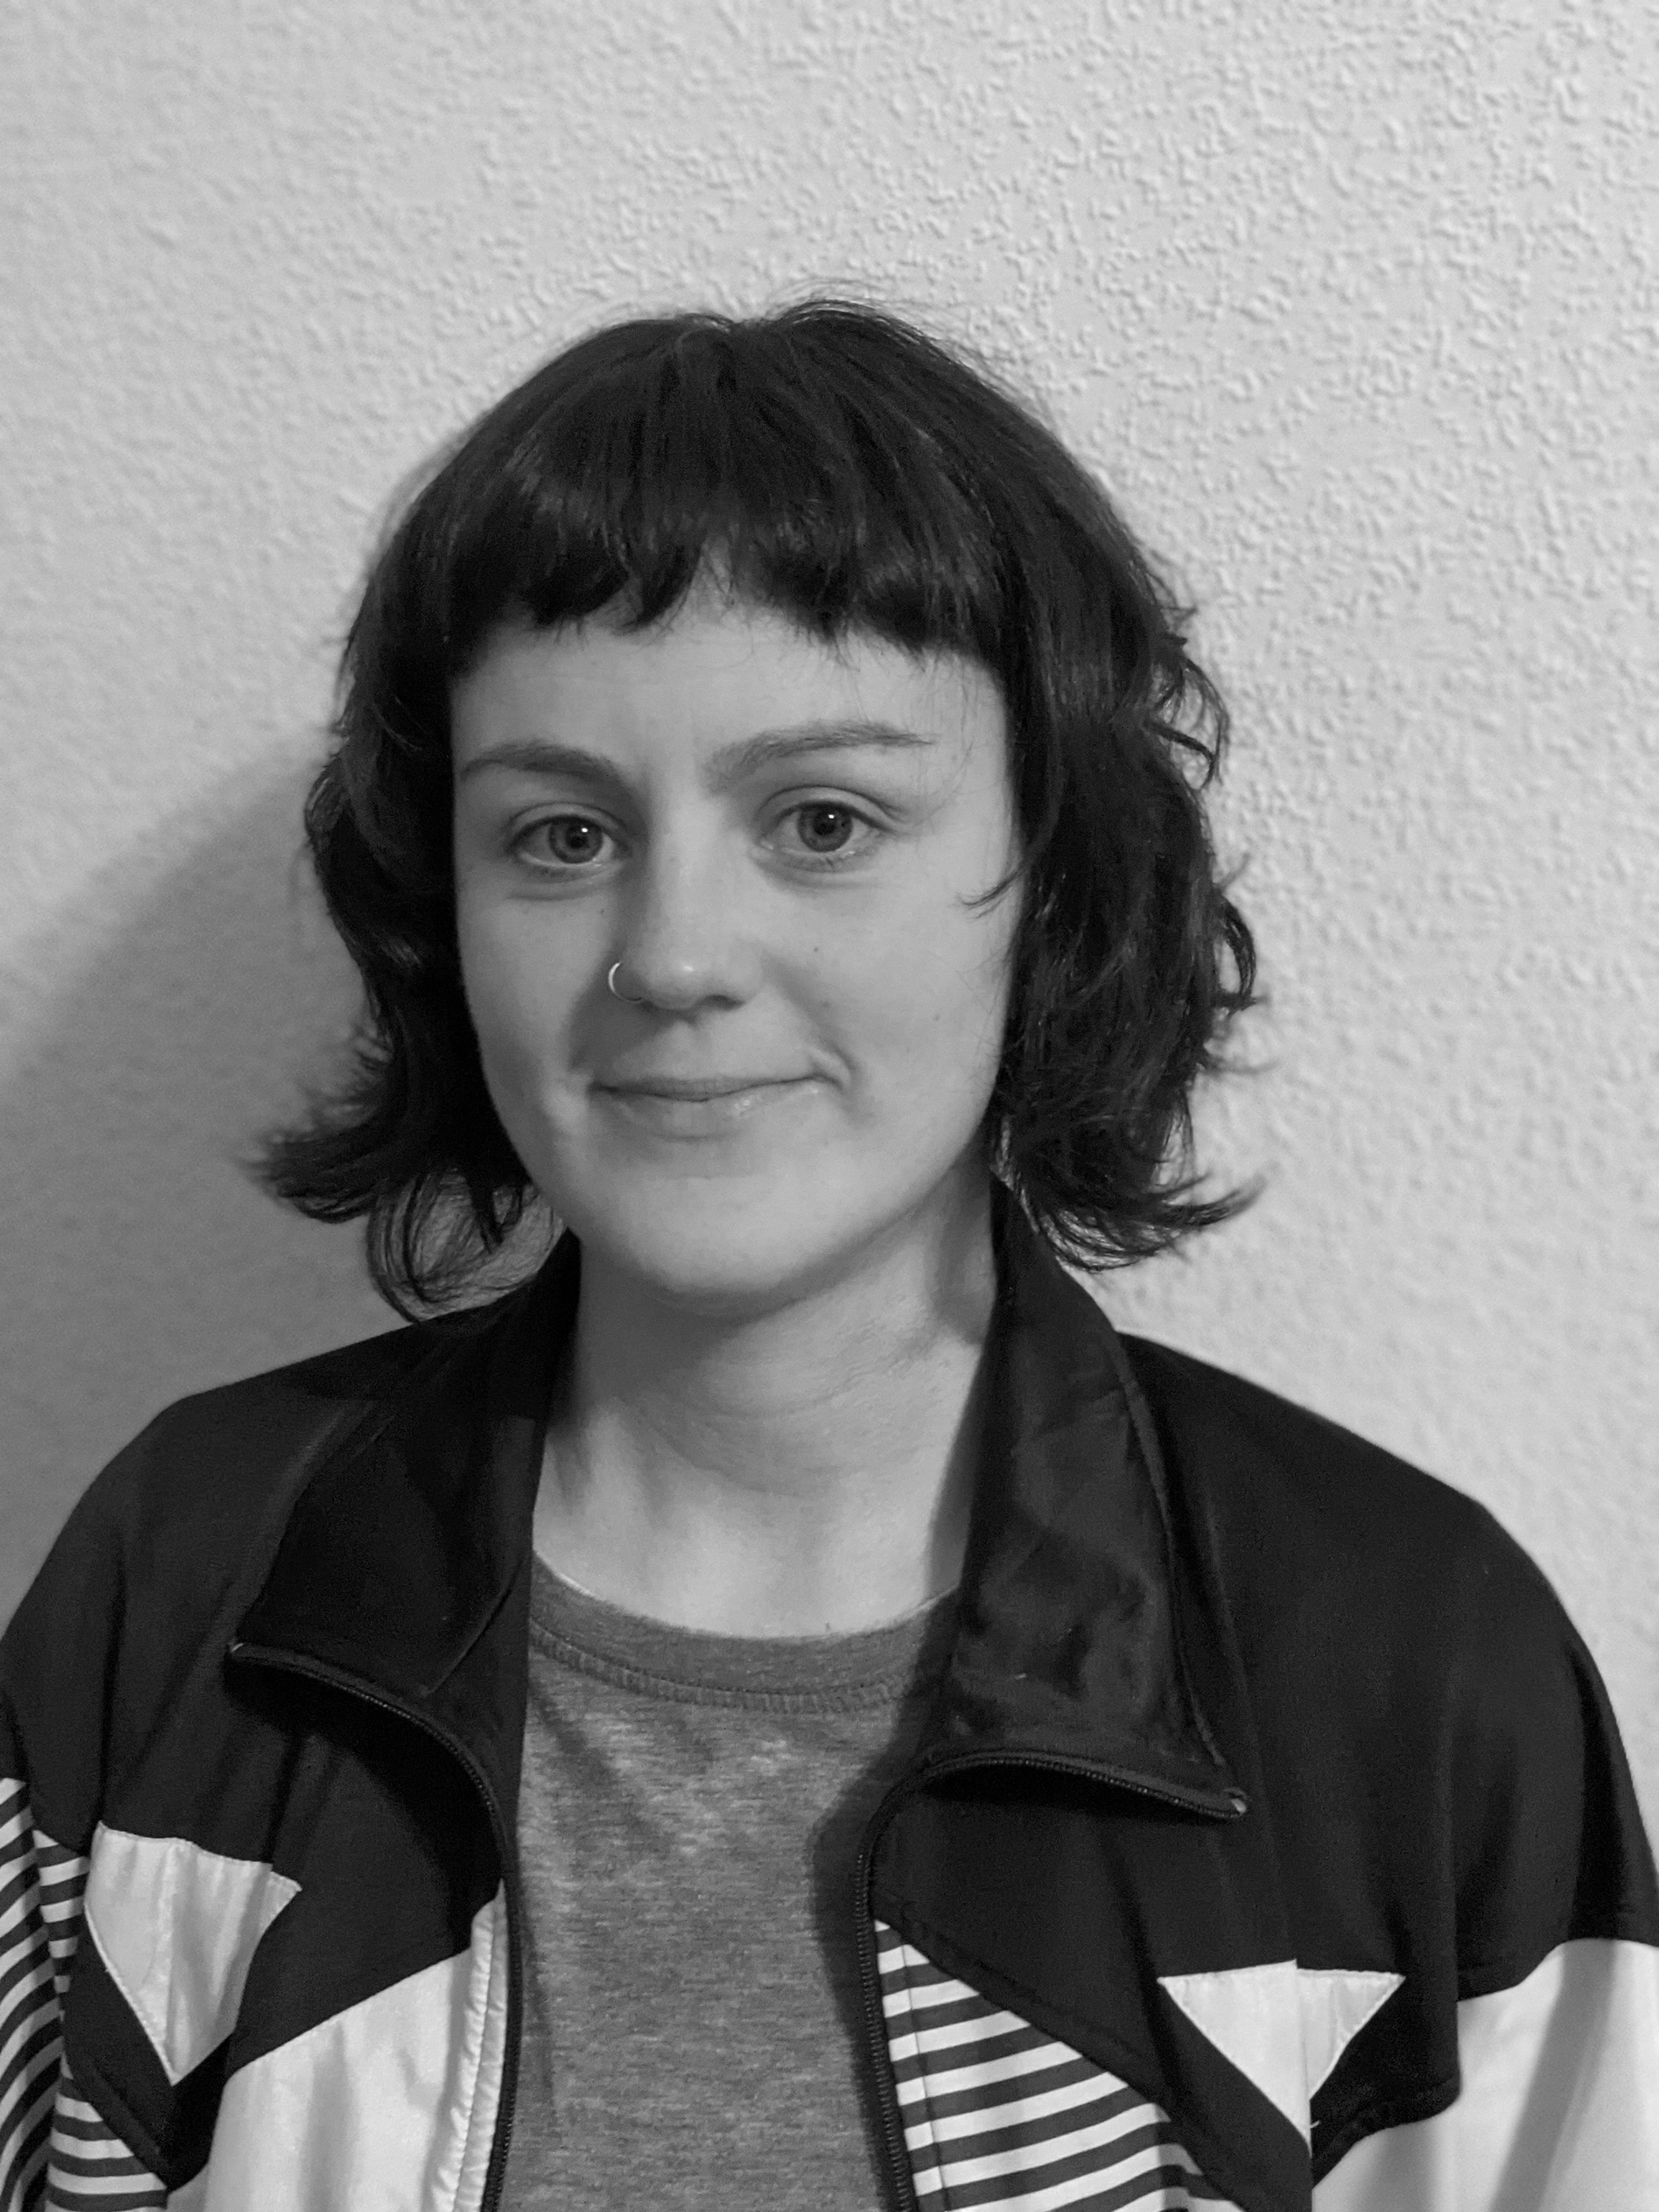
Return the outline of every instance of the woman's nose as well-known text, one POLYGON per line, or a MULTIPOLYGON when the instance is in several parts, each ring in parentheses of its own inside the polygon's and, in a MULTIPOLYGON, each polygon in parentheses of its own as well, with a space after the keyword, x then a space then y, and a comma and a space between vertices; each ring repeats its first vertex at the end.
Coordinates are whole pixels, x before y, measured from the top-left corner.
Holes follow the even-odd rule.
POLYGON ((712 844, 700 851, 684 842, 661 845, 647 854, 624 895, 621 927, 613 943, 611 957, 621 963, 613 980, 618 995, 666 1011, 684 1012, 711 999, 738 1002, 750 994, 758 979, 757 953, 745 927, 731 860, 712 844))

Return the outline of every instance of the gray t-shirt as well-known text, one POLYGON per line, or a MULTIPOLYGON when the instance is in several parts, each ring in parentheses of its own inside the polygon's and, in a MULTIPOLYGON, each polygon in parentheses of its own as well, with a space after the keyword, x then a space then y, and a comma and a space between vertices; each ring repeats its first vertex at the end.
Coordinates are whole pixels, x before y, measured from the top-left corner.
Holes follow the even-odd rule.
POLYGON ((951 1644, 953 1595, 897 1623, 851 1636, 772 1639, 711 1635, 653 1622, 588 1596, 534 1560, 528 1711, 518 1832, 525 1884, 526 1967, 523 2050, 504 2203, 514 2212, 877 2212, 886 2202, 854 1936, 857 1844, 871 1812, 909 1759, 951 1644))

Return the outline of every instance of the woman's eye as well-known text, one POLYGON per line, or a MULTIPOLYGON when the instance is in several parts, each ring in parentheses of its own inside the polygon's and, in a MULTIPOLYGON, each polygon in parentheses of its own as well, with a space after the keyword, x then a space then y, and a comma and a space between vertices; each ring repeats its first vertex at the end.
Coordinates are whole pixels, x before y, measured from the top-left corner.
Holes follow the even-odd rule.
POLYGON ((589 864, 599 855, 601 842, 609 835, 599 825, 586 817, 567 815, 542 819, 527 826, 514 841, 515 847, 522 847, 533 838, 544 841, 542 854, 563 866, 580 866, 589 864))
POLYGON ((792 810, 792 817, 799 823, 803 848, 814 858, 831 859, 842 856, 855 824, 861 819, 846 807, 831 802, 812 802, 792 810))

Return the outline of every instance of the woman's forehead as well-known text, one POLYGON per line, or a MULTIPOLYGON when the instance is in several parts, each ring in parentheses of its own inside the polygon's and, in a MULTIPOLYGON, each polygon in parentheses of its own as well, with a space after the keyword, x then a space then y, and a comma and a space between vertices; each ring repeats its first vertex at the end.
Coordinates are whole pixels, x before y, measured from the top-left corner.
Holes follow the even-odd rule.
POLYGON ((523 736, 554 724, 621 737, 677 731, 696 743, 752 736, 778 723, 816 719, 880 721, 943 741, 970 739, 983 726, 1000 729, 1000 693, 992 673, 950 648, 915 652, 862 631, 825 641, 776 609, 703 598, 647 629, 632 631, 613 618, 538 628, 520 624, 501 628, 455 689, 453 732, 459 758, 510 726, 523 736))

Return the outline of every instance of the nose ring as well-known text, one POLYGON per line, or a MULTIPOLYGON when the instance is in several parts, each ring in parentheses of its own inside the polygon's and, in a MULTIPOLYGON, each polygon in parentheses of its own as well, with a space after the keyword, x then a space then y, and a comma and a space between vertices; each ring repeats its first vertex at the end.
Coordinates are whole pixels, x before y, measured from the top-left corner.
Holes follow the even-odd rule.
POLYGON ((615 979, 622 963, 619 959, 611 967, 607 975, 607 987, 612 994, 623 1003, 633 1004, 643 1003, 642 1000, 633 999, 617 990, 615 979))

